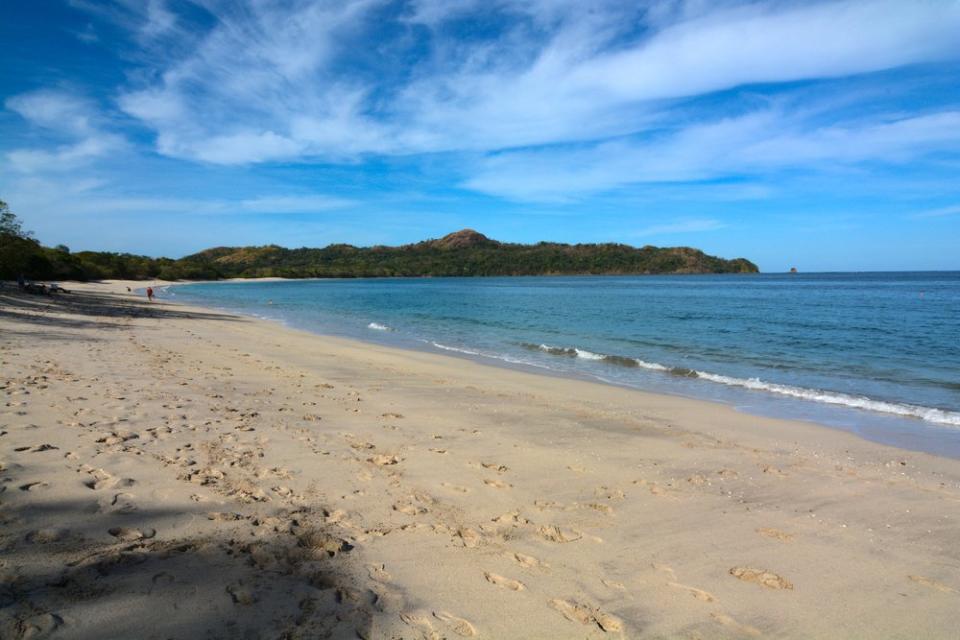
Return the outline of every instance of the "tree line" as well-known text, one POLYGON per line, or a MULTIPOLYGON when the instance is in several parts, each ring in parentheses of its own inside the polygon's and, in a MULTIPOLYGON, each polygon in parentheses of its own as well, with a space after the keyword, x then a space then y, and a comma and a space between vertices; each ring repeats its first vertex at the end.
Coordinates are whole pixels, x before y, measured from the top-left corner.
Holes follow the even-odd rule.
POLYGON ((574 245, 543 242, 529 245, 498 242, 468 228, 440 238, 397 247, 358 247, 338 243, 324 248, 289 249, 273 245, 254 247, 218 247, 179 259, 155 258, 124 253, 82 251, 73 253, 66 246, 44 247, 26 231, 6 204, 0 201, 0 278, 11 280, 22 274, 28 278, 46 280, 147 279, 186 280, 268 277, 304 278, 311 277, 415 277, 605 274, 757 273, 757 266, 743 258, 729 260, 708 255, 699 250, 687 247, 636 247, 615 243, 574 245))

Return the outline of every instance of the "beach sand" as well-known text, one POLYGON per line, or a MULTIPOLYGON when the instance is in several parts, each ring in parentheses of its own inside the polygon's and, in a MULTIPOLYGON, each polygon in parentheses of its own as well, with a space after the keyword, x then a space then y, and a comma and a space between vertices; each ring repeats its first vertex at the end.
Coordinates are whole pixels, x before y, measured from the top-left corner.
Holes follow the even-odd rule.
POLYGON ((116 282, 79 286, 70 294, 49 298, 0 289, 0 480, 0 638, 957 638, 960 615, 960 461, 885 447, 821 426, 744 415, 726 406, 484 366, 460 359, 311 335, 261 321, 163 302, 149 305, 116 282))

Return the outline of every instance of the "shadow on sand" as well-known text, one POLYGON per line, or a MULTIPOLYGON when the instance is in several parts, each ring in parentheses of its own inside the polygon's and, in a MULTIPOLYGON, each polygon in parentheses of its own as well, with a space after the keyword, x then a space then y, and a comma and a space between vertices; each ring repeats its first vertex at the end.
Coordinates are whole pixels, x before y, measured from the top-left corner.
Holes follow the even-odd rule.
POLYGON ((194 511, 135 508, 121 499, 121 508, 102 499, 45 501, 10 495, 21 493, 9 477, 14 468, 2 471, 6 498, 14 497, 0 510, 0 543, 4 571, 0 584, 0 637, 21 640, 47 637, 84 639, 121 638, 374 638, 383 595, 362 587, 349 568, 351 546, 327 531, 320 522, 321 514, 304 509, 286 514, 288 524, 279 527, 255 526, 256 519, 233 514, 211 515, 199 507, 194 511), (183 537, 168 532, 183 531, 193 519, 201 519, 208 534, 183 537))
POLYGON ((102 292, 92 293, 84 292, 44 295, 26 293, 10 288, 0 289, 0 319, 58 329, 117 329, 123 327, 123 320, 140 318, 181 319, 212 319, 230 321, 244 321, 240 317, 224 314, 169 306, 161 303, 149 303, 126 295, 102 292))

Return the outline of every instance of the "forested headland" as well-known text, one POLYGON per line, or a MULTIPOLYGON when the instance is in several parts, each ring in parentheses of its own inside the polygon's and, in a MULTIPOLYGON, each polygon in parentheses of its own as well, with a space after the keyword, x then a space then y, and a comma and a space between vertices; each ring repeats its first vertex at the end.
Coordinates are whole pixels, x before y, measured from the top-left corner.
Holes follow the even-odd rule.
POLYGON ((757 266, 745 258, 725 259, 708 255, 697 249, 686 247, 637 247, 616 243, 590 244, 567 244, 547 242, 520 244, 499 242, 467 228, 444 237, 401 246, 358 247, 346 244, 335 244, 322 248, 291 249, 273 245, 249 247, 217 247, 178 259, 150 257, 125 253, 86 251, 71 252, 66 246, 46 247, 24 230, 16 216, 0 200, 0 278, 10 280, 22 275, 29 279, 52 280, 140 279, 199 280, 269 277, 301 278, 314 277, 419 277, 474 276, 753 273, 759 272, 757 266))

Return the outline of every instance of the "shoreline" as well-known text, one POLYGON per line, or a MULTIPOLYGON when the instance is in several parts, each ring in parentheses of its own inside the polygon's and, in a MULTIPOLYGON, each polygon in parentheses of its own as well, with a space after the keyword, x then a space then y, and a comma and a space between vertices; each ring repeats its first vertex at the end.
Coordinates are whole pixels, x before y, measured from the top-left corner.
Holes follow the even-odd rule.
POLYGON ((8 404, 3 409, 3 503, 0 535, 13 602, 0 605, 0 635, 18 637, 18 629, 56 629, 58 637, 129 636, 149 627, 160 637, 264 636, 565 638, 702 637, 953 637, 959 620, 960 586, 956 579, 960 462, 884 446, 817 424, 755 417, 721 405, 588 382, 508 370, 435 354, 403 350, 303 332, 264 321, 164 301, 149 305, 137 297, 90 287, 57 301, 0 292, 0 356, 8 404))
MULTIPOLYGON (((802 397, 798 394, 816 393, 832 398, 842 397, 847 402, 861 400, 868 403, 885 405, 906 411, 946 412, 946 410, 817 389, 786 386, 790 394, 764 388, 750 388, 750 380, 734 379, 722 374, 697 372, 704 383, 721 384, 722 390, 700 392, 660 388, 649 389, 595 373, 557 369, 473 350, 450 347, 422 338, 423 344, 393 341, 380 336, 366 336, 348 332, 331 334, 298 326, 284 319, 244 313, 221 307, 208 307, 201 301, 170 301, 257 319, 323 338, 335 338, 354 341, 363 345, 373 345, 428 353, 507 370, 521 371, 537 375, 602 384, 639 392, 723 406, 743 414, 763 418, 801 422, 851 434, 861 439, 907 451, 921 452, 960 460, 960 429, 957 425, 924 419, 915 415, 899 414, 830 400, 824 401, 802 397), (739 382, 713 382, 717 378, 739 382)), ((197 284, 190 282, 162 284, 166 288, 197 284)), ((258 281, 296 281, 292 279, 271 278, 258 281)), ((772 383, 764 383, 772 388, 785 386, 772 383)), ((229 281, 208 281, 213 284, 229 281)))

